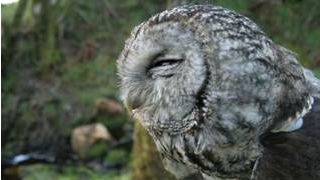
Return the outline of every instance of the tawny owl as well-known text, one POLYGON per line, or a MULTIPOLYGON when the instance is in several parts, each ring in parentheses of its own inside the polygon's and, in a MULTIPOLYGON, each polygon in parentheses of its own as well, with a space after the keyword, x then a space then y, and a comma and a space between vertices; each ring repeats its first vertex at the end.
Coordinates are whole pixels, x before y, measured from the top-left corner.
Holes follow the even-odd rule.
MULTIPOLYGON (((125 47, 117 61, 122 97, 126 105, 135 118, 139 120, 153 138, 158 149, 162 156, 165 167, 179 178, 183 178, 196 173, 202 174, 205 179, 255 179, 268 176, 263 174, 268 170, 259 171, 259 168, 269 169, 267 162, 274 161, 272 153, 280 141, 284 144, 291 140, 283 140, 276 141, 278 135, 294 133, 303 125, 303 118, 311 109, 315 98, 319 97, 319 80, 314 77, 312 73, 301 66, 292 52, 276 44, 251 20, 231 10, 211 5, 194 5, 178 7, 162 12, 152 17, 135 28, 126 42, 125 47)), ((320 177, 320 168, 318 164, 308 168, 308 163, 298 162, 305 168, 314 169, 315 177, 320 177)), ((286 153, 283 149, 283 156, 289 155, 293 157, 300 154, 298 150, 293 148, 286 153)), ((280 177, 282 169, 271 170, 280 177)), ((312 157, 320 161, 319 153, 312 157)), ((319 141, 313 147, 320 148, 319 141)), ((293 167, 292 174, 302 169, 295 171, 293 167)))

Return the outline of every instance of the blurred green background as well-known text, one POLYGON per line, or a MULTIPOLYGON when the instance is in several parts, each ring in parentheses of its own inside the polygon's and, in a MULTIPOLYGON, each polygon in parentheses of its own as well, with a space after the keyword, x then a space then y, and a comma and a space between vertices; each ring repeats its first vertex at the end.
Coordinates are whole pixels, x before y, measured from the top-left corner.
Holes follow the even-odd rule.
MULTIPOLYGON (((134 26, 142 22, 152 15, 174 5, 174 0, 151 0, 147 1, 135 0, 21 0, 17 3, 1 6, 2 41, 1 48, 2 67, 1 72, 1 120, 1 140, 2 175, 5 171, 4 167, 11 167, 10 171, 17 172, 20 178, 29 180, 58 179, 64 180, 111 179, 127 180, 132 178, 132 170, 135 165, 134 160, 137 156, 132 155, 132 145, 133 123, 124 111, 118 99, 116 68, 116 59, 122 48, 125 40, 134 26), (11 160, 18 154, 29 154, 44 155, 45 159, 43 164, 29 162, 18 169, 12 169, 11 160), (73 134, 75 130, 88 124, 89 130, 83 130, 84 136, 89 137, 84 148, 76 145, 71 145, 75 140, 73 134), (106 129, 93 136, 93 129, 97 123, 101 123, 106 129), (48 163, 47 157, 54 157, 54 162, 48 163)), ((320 71, 320 0, 214 0, 207 2, 235 10, 251 18, 276 42, 296 52, 301 64, 313 70, 319 77, 320 71)))

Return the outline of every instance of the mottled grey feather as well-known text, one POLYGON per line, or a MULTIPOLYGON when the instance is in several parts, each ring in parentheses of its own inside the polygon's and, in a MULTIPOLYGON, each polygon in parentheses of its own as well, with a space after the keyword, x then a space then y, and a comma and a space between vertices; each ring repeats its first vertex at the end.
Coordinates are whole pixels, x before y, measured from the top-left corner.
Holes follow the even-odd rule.
POLYGON ((258 140, 260 136, 268 132, 286 132, 295 130, 301 127, 303 117, 310 109, 319 84, 317 79, 300 65, 292 52, 272 42, 256 24, 246 17, 225 8, 208 5, 195 5, 174 8, 155 15, 135 28, 126 42, 125 47, 118 60, 118 71, 121 82, 121 91, 122 97, 127 107, 149 132, 153 138, 168 170, 172 172, 179 178, 195 173, 202 173, 205 179, 247 179, 254 178, 254 166, 263 155, 264 149, 258 140))

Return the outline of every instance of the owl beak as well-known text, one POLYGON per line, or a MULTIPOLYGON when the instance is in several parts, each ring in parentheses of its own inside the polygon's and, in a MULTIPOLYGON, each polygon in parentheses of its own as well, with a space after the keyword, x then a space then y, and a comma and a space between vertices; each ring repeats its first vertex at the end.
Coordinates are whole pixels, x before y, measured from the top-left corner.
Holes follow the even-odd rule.
POLYGON ((138 109, 134 109, 130 112, 133 114, 137 113, 138 109))
POLYGON ((126 99, 125 103, 124 101, 125 106, 129 112, 132 112, 137 110, 141 105, 142 104, 138 102, 140 101, 134 100, 131 98, 127 98, 129 99, 126 99))
POLYGON ((131 113, 130 117, 131 115, 131 119, 136 120, 138 120, 143 121, 143 120, 140 115, 139 113, 139 109, 133 109, 133 111, 132 109, 130 113, 131 113))
POLYGON ((126 100, 125 99, 124 104, 125 106, 128 111, 128 112, 130 116, 130 120, 133 119, 135 119, 135 115, 137 114, 138 109, 137 108, 133 108, 132 104, 128 102, 130 101, 126 100))

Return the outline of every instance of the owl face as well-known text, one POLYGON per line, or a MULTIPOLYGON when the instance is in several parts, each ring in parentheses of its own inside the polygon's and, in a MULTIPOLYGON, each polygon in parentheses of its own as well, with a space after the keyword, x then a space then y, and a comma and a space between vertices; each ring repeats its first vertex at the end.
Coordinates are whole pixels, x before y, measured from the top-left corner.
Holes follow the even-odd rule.
POLYGON ((206 73, 205 62, 205 56, 201 48, 201 43, 194 43, 199 41, 196 35, 190 30, 188 26, 184 26, 179 23, 171 23, 173 22, 149 26, 144 25, 137 27, 132 38, 127 41, 127 45, 118 62, 119 73, 121 80, 121 93, 126 105, 132 112, 135 117, 140 120, 147 129, 153 128, 162 131, 180 132, 188 129, 195 124, 197 120, 196 111, 196 105, 199 100, 200 92, 203 86, 206 73))

